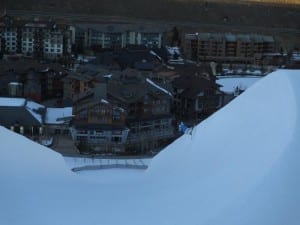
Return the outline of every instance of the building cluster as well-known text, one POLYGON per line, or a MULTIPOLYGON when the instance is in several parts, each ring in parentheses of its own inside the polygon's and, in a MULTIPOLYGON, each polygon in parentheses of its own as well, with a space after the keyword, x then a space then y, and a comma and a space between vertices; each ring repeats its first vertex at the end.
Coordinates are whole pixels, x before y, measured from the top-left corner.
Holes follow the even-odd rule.
MULTIPOLYGON (((49 59, 58 59, 76 53, 82 53, 86 50, 92 50, 97 52, 109 49, 117 51, 132 45, 136 45, 145 46, 149 49, 159 49, 166 45, 168 34, 168 27, 162 25, 156 26, 149 24, 118 23, 104 24, 87 24, 83 23, 71 24, 60 23, 56 21, 34 18, 36 19, 20 19, 5 15, 0 18, 0 52, 3 54, 18 54, 29 57, 49 59)), ((182 41, 182 50, 187 59, 189 59, 200 62, 205 61, 212 61, 226 63, 244 63, 251 64, 259 62, 263 60, 264 56, 275 52, 276 48, 273 36, 254 34, 209 33, 186 33, 181 37, 182 41)))
POLYGON ((50 129, 52 133, 60 129, 69 130, 73 141, 81 152, 131 154, 144 154, 162 147, 178 136, 178 125, 184 123, 188 126, 192 126, 210 115, 223 106, 227 98, 216 81, 216 74, 222 71, 222 64, 240 63, 247 64, 266 54, 272 58, 275 47, 273 37, 258 35, 242 35, 205 33, 187 34, 183 37, 183 48, 185 56, 193 61, 185 61, 179 47, 164 47, 164 30, 148 25, 116 24, 91 24, 63 25, 51 21, 14 19, 6 15, 0 18, 0 27, 1 53, 7 55, 0 63, 0 123, 13 130, 28 136, 45 136, 45 131, 50 129), (99 50, 92 60, 80 60, 70 57, 73 50, 78 48, 99 50), (72 63, 62 65, 45 59, 58 59, 67 57, 72 63), (50 99, 56 99, 52 108, 45 107, 40 103, 50 99), (25 116, 17 118, 17 114, 25 116))
MULTIPOLYGON (((128 46, 112 58, 109 52, 104 53, 90 63, 81 65, 75 70, 68 70, 54 63, 39 62, 33 59, 2 60, 1 74, 1 96, 19 98, 30 99, 38 104, 42 101, 59 97, 60 101, 55 101, 55 107, 63 107, 72 106, 72 119, 68 127, 75 145, 83 152, 134 154, 147 153, 152 150, 159 149, 178 136, 178 124, 183 121, 193 125, 217 110, 223 105, 223 94, 216 83, 216 78, 210 65, 183 64, 179 63, 169 66, 164 63, 174 56, 168 50, 157 49, 155 52, 143 47, 133 46, 128 46)), ((44 127, 43 123, 24 126, 22 120, 15 119, 8 124, 0 122, 9 128, 16 125, 19 127, 23 126, 30 133, 30 127, 44 127)), ((35 112, 45 112, 44 107, 39 107, 35 112)), ((2 101, 2 108, 5 108, 9 101, 2 101)), ((25 102, 21 108, 26 109, 25 102)), ((18 107, 13 107, 14 111, 18 107)))
POLYGON ((163 37, 164 29, 151 25, 121 24, 71 24, 60 23, 50 20, 44 20, 36 18, 31 20, 15 18, 4 14, 0 19, 0 52, 3 54, 19 54, 30 57, 52 59, 57 59, 62 57, 71 55, 73 46, 73 52, 79 49, 118 49, 126 47, 128 45, 143 45, 149 48, 161 48, 163 44, 163 37))
POLYGON ((21 134, 27 137, 44 145, 48 145, 52 144, 53 138, 53 134, 57 132, 64 132, 68 131, 68 127, 69 123, 73 116, 72 111, 72 107, 68 107, 56 108, 47 107, 34 101, 23 98, 0 97, 0 124, 11 130, 21 134))
POLYGON ((164 30, 156 26, 150 25, 140 25, 130 24, 124 23, 126 24, 80 24, 74 25, 73 40, 76 44, 81 46, 85 48, 90 47, 96 48, 98 47, 106 49, 118 49, 126 47, 128 45, 143 45, 149 48, 161 48, 163 44, 163 36, 164 30))
POLYGON ((21 54, 25 56, 40 58, 46 58, 55 59, 71 53, 71 49, 72 45, 71 40, 71 33, 70 26, 62 24, 58 24, 52 21, 45 21, 37 19, 33 20, 23 20, 5 15, 0 18, 0 52, 3 54, 21 54))
POLYGON ((63 83, 62 78, 66 75, 67 71, 61 65, 57 63, 41 63, 36 60, 30 59, 22 59, 18 60, 15 59, 11 60, 0 60, 0 96, 11 97, 22 97, 31 99, 38 102, 44 101, 48 99, 57 98, 63 96, 63 83))
POLYGON ((193 34, 185 34, 184 41, 184 51, 187 58, 197 61, 209 61, 233 63, 239 63, 254 64, 258 61, 262 59, 264 54, 274 53, 275 49, 275 42, 273 37, 264 35, 252 34, 236 34, 214 33, 195 33, 193 34))

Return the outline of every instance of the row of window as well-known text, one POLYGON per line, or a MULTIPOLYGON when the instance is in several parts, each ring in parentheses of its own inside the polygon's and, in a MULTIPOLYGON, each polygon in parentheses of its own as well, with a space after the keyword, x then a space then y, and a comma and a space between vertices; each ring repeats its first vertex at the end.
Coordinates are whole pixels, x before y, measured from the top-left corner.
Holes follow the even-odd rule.
POLYGON ((61 53, 62 51, 62 49, 56 49, 50 48, 52 49, 45 48, 45 52, 49 53, 47 52, 56 53, 61 53))

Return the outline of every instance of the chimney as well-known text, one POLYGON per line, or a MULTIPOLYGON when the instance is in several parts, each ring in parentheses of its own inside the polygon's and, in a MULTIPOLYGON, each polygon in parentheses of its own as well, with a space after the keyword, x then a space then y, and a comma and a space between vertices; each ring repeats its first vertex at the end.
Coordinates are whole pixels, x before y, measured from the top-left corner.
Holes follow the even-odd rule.
POLYGON ((216 65, 218 65, 214 62, 211 62, 210 64, 211 70, 213 75, 216 76, 216 65))
POLYGON ((96 83, 94 89, 94 99, 98 99, 96 100, 103 99, 107 99, 107 84, 105 83, 96 83))

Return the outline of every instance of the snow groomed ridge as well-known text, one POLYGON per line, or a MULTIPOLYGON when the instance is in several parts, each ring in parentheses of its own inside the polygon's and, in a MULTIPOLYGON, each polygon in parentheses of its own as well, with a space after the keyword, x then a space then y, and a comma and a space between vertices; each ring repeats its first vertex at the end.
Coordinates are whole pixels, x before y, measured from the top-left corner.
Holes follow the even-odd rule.
POLYGON ((0 128, 1 145, 0 150, 0 175, 1 179, 0 192, 0 224, 17 225, 90 224, 117 225, 121 224, 142 225, 180 225, 184 224, 211 225, 283 225, 281 224, 298 225, 300 220, 299 212, 300 208, 300 151, 300 127, 299 119, 300 97, 300 70, 279 70, 260 80, 232 102, 193 129, 192 135, 183 135, 154 158, 146 171, 134 172, 130 170, 108 170, 73 173, 68 169, 60 155, 30 141, 3 128, 0 128))

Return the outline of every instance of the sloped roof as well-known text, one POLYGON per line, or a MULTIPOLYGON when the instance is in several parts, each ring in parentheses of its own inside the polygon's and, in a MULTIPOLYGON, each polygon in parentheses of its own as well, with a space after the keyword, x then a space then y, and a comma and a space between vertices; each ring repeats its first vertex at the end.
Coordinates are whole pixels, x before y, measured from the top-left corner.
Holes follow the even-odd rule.
POLYGON ((187 98, 192 98, 194 97, 201 92, 210 89, 215 89, 215 90, 219 89, 219 85, 214 82, 214 81, 206 79, 206 78, 199 76, 193 75, 189 75, 191 76, 182 76, 174 79, 173 84, 175 88, 179 89, 183 89, 182 96, 186 97, 187 98))
POLYGON ((45 112, 43 108, 31 108, 25 105, 21 105, 17 106, 10 105, 6 106, 2 105, 0 107, 0 124, 7 126, 10 126, 16 124, 14 123, 19 123, 20 125, 29 126, 40 126, 43 122, 45 112))
POLYGON ((45 123, 48 124, 63 124, 65 121, 66 120, 70 119, 73 116, 72 111, 72 107, 66 107, 62 108, 47 108, 45 119, 45 123))
POLYGON ((144 97, 147 93, 147 84, 145 83, 135 83, 121 84, 114 82, 108 84, 108 94, 115 98, 124 103, 129 103, 134 102, 144 97))

